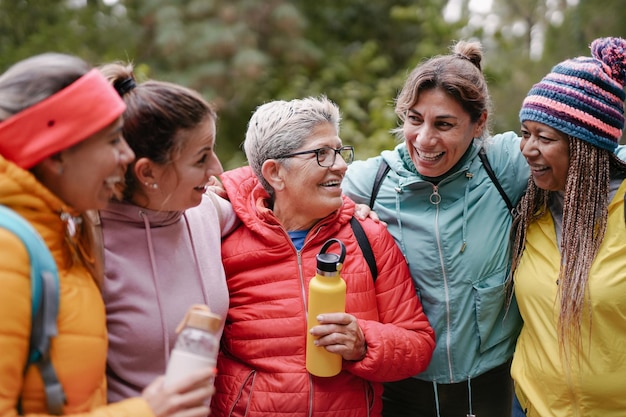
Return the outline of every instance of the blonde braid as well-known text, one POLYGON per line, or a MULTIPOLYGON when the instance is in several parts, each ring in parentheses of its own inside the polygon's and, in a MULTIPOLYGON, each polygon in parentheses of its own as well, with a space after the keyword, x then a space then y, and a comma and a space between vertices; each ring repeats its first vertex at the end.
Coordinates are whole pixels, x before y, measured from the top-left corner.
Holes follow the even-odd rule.
MULTIPOLYGON (((590 144, 570 137, 569 143, 570 151, 570 163, 568 171, 563 210, 563 225, 561 246, 562 250, 562 261, 559 275, 560 305, 558 324, 559 344, 566 361, 570 360, 567 347, 571 346, 576 354, 580 353, 582 347, 581 332, 585 302, 590 302, 590 294, 587 287, 589 272, 603 240, 607 224, 610 175, 609 164, 609 153, 590 144)), ((591 330, 591 309, 588 309, 588 325, 591 330)))

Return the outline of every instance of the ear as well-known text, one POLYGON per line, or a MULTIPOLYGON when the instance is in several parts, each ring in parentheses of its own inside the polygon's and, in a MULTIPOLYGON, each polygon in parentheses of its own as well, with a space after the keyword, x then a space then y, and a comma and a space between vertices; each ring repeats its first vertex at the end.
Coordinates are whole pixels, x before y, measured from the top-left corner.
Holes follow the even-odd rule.
POLYGON ((157 173, 154 164, 150 159, 144 157, 137 160, 134 165, 134 173, 137 179, 140 184, 153 184, 158 182, 157 173))
POLYGON ((487 126, 486 125, 487 116, 488 114, 486 110, 485 109, 481 115, 475 125, 473 135, 476 138, 480 138, 483 134, 484 133, 487 126))
POLYGON ((284 187, 284 182, 283 178, 285 174, 285 171, 281 163, 274 159, 268 159, 263 163, 261 171, 263 176, 265 179, 275 191, 281 191, 284 187))

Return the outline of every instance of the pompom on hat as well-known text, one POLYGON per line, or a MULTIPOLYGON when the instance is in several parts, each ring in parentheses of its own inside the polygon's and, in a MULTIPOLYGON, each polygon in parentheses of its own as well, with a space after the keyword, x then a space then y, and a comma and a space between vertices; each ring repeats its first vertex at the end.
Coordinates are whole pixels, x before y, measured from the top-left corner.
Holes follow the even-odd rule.
POLYGON ((579 57, 563 61, 552 68, 551 72, 538 83, 534 85, 523 102, 519 117, 521 122, 533 121, 545 124, 566 134, 589 143, 600 148, 613 152, 618 145, 624 128, 624 86, 626 82, 626 39, 610 37, 595 39, 591 45, 592 57, 579 57))

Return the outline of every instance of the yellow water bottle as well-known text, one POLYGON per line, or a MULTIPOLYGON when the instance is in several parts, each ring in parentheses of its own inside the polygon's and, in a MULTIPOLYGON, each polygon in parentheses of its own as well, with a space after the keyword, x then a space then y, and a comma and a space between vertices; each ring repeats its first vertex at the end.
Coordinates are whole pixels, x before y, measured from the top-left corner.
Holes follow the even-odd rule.
POLYGON ((317 269, 315 277, 310 280, 309 287, 307 322, 306 370, 313 375, 321 377, 329 377, 337 375, 342 370, 342 359, 341 355, 329 352, 323 347, 319 347, 314 344, 315 337, 307 331, 320 323, 316 320, 319 314, 345 312, 346 284, 339 274, 346 254, 345 246, 339 239, 329 239, 323 246, 317 256, 317 269), (325 253, 334 242, 340 246, 341 254, 325 253))

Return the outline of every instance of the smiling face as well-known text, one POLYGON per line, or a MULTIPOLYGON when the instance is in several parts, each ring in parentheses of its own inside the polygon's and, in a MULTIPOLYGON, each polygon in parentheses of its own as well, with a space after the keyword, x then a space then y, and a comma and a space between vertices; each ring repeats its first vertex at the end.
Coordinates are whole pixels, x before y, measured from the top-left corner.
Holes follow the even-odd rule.
POLYGON ((103 209, 114 194, 116 185, 123 181, 125 171, 128 165, 134 158, 134 153, 121 135, 122 121, 121 117, 107 127, 68 149, 62 151, 56 156, 51 158, 57 164, 58 169, 47 175, 41 177, 41 181, 64 202, 79 212, 83 212, 90 209, 103 209))
POLYGON ((486 113, 476 122, 472 122, 469 115, 455 99, 440 89, 431 89, 422 91, 416 104, 408 109, 403 126, 403 131, 408 151, 419 173, 424 176, 434 178, 446 174, 462 157, 472 142, 473 138, 481 135, 486 118, 486 113))
POLYGON ((178 131, 176 138, 180 150, 176 151, 172 162, 165 165, 152 164, 152 168, 154 177, 153 181, 157 188, 148 192, 149 201, 147 207, 154 210, 165 211, 182 211, 200 204, 208 181, 211 176, 220 174, 223 170, 222 166, 215 152, 215 141, 216 129, 214 120, 210 116, 193 128, 178 131))
POLYGON ((569 153, 569 141, 567 135, 544 124, 532 121, 524 121, 521 128, 522 140, 520 144, 520 148, 530 167, 532 177, 536 186, 544 190, 555 191, 565 191, 570 158, 569 153))
MULTIPOLYGON (((305 230, 310 228, 318 221, 341 207, 342 203, 341 183, 348 166, 341 156, 337 155, 334 164, 330 167, 321 167, 317 162, 315 153, 311 153, 280 160, 269 160, 265 162, 264 171, 270 165, 275 168, 268 179, 275 192, 274 213, 287 230, 305 230)), ((295 149, 293 153, 327 147, 338 149, 343 145, 332 123, 321 123, 312 130, 312 134, 304 142, 300 149, 295 149)))

